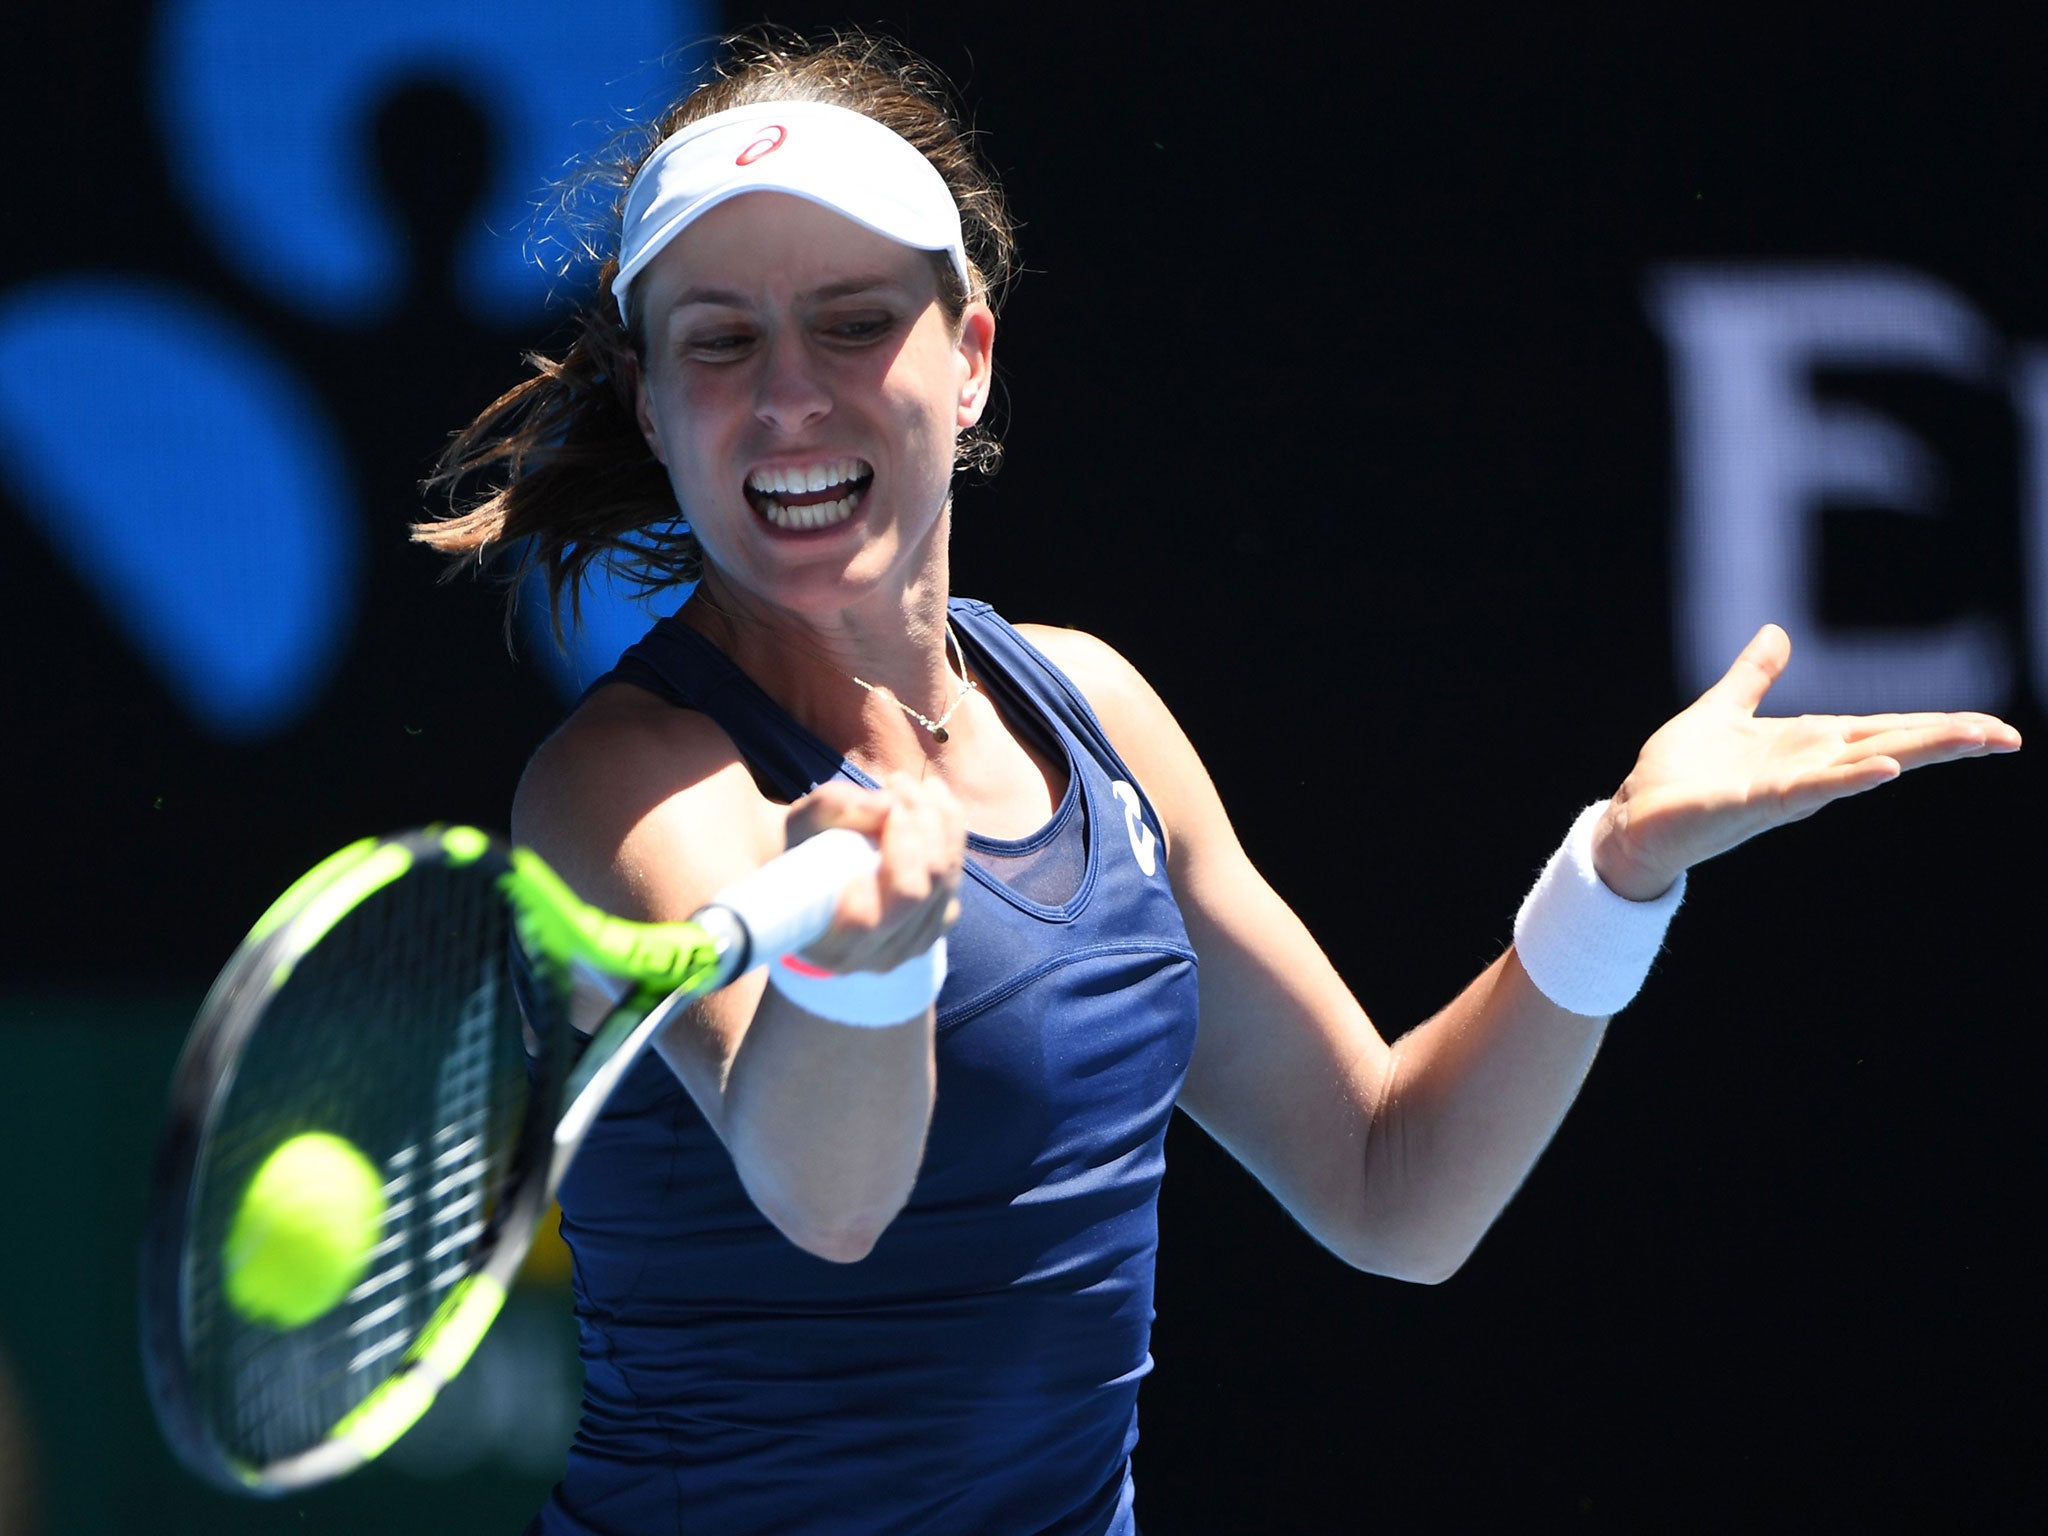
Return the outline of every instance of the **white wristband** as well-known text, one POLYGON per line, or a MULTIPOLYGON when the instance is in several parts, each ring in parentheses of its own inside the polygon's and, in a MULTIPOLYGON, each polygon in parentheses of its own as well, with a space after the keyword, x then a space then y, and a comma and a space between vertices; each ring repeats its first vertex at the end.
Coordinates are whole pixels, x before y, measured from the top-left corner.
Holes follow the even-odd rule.
POLYGON ((1636 902, 1616 894, 1601 881, 1591 861, 1593 832, 1609 802, 1601 800, 1582 811, 1560 848, 1553 854, 1519 910, 1514 925, 1514 946, 1523 968, 1543 995, 1569 1012, 1601 1017, 1620 1011, 1639 991, 1661 946, 1668 924, 1682 901, 1685 884, 1683 873, 1666 893, 1650 901, 1636 902))
POLYGON ((859 971, 840 973, 825 971, 788 954, 769 965, 769 983, 789 1001, 820 1018, 855 1027, 880 1027, 901 1024, 921 1016, 936 1001, 947 971, 946 940, 942 935, 929 949, 885 973, 859 971))

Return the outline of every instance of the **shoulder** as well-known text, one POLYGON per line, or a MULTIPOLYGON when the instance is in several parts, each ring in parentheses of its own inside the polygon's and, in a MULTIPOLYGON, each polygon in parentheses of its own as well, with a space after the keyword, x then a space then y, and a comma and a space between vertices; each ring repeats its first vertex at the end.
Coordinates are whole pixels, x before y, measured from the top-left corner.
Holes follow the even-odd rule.
POLYGON ((1178 842, 1191 833, 1198 839, 1220 813, 1213 787, 1196 751, 1165 702, 1137 668, 1104 640, 1085 632, 1042 625, 1018 625, 1018 632, 1074 683, 1096 715, 1110 741, 1160 816, 1171 860, 1178 842))
POLYGON ((764 797, 730 738, 706 716, 674 705, 630 684, 613 684, 590 696, 536 751, 520 781, 512 810, 513 839, 534 849, 586 899, 622 915, 658 919, 686 916, 724 884, 782 850, 783 808, 764 797))
POLYGON ((1121 753, 1124 745, 1118 738, 1120 726, 1142 728, 1154 711, 1164 715, 1166 706, 1135 666, 1106 642, 1087 632, 1038 624, 1020 624, 1012 627, 1073 682, 1104 725, 1121 753))

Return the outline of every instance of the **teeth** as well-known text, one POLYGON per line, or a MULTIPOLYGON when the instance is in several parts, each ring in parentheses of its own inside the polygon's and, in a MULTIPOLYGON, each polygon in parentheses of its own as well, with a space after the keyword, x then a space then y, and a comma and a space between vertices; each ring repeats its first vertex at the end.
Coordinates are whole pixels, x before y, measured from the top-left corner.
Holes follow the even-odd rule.
POLYGON ((860 498, 860 493, 856 492, 831 502, 792 507, 764 497, 760 505, 762 514, 777 527, 792 530, 807 530, 829 526, 842 521, 851 515, 860 498))
POLYGON ((864 461, 850 457, 806 467, 786 467, 755 470, 747 478, 747 488, 761 494, 797 494, 819 491, 862 478, 869 470, 864 461))

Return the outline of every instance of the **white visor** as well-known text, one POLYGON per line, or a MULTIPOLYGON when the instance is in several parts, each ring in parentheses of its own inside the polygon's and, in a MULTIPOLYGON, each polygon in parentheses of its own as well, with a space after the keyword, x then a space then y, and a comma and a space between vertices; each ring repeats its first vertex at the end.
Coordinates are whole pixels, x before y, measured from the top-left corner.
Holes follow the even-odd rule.
POLYGON ((958 208, 942 176, 925 156, 889 128, 852 109, 813 101, 783 101, 737 107, 702 118, 664 140, 642 165, 628 191, 621 233, 619 270, 610 288, 625 321, 628 289, 637 275, 686 227, 718 205, 751 191, 776 191, 807 199, 909 248, 947 253, 964 287, 971 288, 958 208))

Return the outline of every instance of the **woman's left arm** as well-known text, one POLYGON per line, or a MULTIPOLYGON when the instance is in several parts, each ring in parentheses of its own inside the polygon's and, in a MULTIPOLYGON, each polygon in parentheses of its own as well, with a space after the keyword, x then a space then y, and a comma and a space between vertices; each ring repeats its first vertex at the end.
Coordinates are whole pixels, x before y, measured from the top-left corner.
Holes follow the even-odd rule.
MULTIPOLYGON (((1437 1282, 1457 1270, 1513 1195, 1572 1102, 1597 1050, 1607 1020, 1566 1011, 1537 989, 1511 947, 1440 1012, 1389 1043, 1375 1027, 1304 926, 1249 862, 1193 747, 1145 680, 1104 644, 1073 632, 1032 630, 1032 639, 1077 680, 1163 820, 1170 876, 1201 965, 1201 1029, 1180 1104, 1243 1163, 1317 1239, 1354 1266, 1401 1278, 1437 1282)), ((1717 685, 1652 736, 1594 832, 1593 867, 1616 893, 1639 901, 1660 895, 1686 868, 1763 831, 1929 763, 2018 749, 2018 733, 1988 715, 1760 718, 1754 712, 1790 655, 1783 631, 1767 625, 1717 685)))

